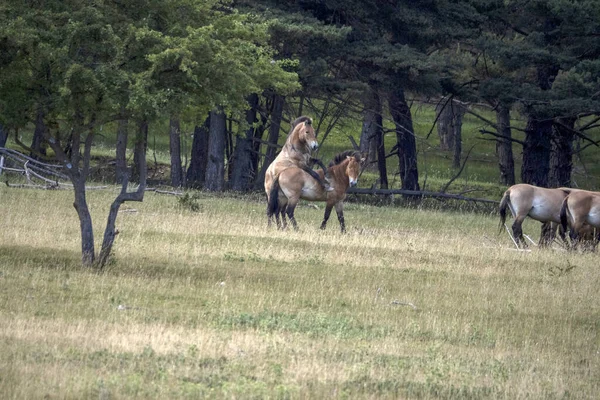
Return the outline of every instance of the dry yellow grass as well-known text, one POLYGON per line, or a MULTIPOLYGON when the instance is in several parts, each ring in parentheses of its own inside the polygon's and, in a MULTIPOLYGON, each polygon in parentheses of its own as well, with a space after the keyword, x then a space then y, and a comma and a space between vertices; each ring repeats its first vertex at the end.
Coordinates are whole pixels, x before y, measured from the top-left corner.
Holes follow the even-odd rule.
MULTIPOLYGON (((567 253, 559 249, 516 252, 506 234, 497 235, 497 216, 347 205, 348 235, 341 235, 334 215, 326 231, 317 230, 323 211, 301 206, 296 212, 300 232, 267 230, 263 203, 251 199, 204 195, 198 200, 201 212, 189 212, 173 197, 148 193, 144 203, 128 203, 119 217, 114 260, 103 274, 80 268, 79 230, 70 192, 0 188, 3 215, 0 233, 0 392, 3 398, 405 398, 596 398, 600 388, 600 314, 598 254, 567 253)), ((113 191, 89 192, 89 200, 99 241, 113 191)), ((523 228, 533 235, 540 227, 531 221, 523 228)))

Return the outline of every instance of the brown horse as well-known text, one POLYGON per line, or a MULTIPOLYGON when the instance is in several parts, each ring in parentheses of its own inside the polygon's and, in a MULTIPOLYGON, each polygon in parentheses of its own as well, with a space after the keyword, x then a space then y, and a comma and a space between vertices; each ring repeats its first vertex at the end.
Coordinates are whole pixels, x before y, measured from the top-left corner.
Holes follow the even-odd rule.
POLYGON ((560 212, 560 220, 562 228, 565 232, 569 226, 570 228, 569 234, 571 241, 571 248, 576 248, 579 243, 585 241, 590 243, 592 250, 596 245, 600 237, 597 232, 600 232, 600 193, 588 191, 580 190, 570 194, 563 200, 560 212))
MULTIPOLYGON (((543 223, 542 228, 542 233, 540 237, 539 245, 543 247, 548 246, 553 242, 555 236, 556 230, 560 223, 560 212, 563 200, 572 192, 577 191, 576 189, 564 188, 551 189, 538 187, 527 184, 516 184, 506 190, 500 204, 500 226, 504 225, 507 213, 505 211, 509 208, 514 219, 512 227, 513 236, 517 244, 522 243, 523 247, 528 247, 523 236, 522 227, 522 223, 527 216, 543 223)), ((565 233, 561 230, 559 233, 562 239, 565 240, 565 233)))
MULTIPOLYGON (((289 168, 282 171, 274 181, 271 190, 267 213, 270 226, 272 215, 275 215, 278 227, 287 228, 285 213, 289 218, 293 226, 297 231, 297 224, 294 214, 295 208, 300 199, 312 201, 325 201, 326 205, 324 217, 320 228, 324 230, 334 205, 340 225, 341 232, 345 233, 345 224, 343 212, 343 203, 348 187, 356 185, 360 172, 360 167, 365 158, 360 158, 360 153, 355 151, 345 151, 335 156, 334 160, 330 163, 327 170, 333 190, 327 191, 305 171, 299 168, 289 168), (281 214, 283 227, 280 225, 279 214, 281 214)), ((325 171, 319 169, 318 173, 320 177, 324 177, 325 171)))
MULTIPOLYGON (((279 173, 287 168, 294 167, 298 167, 303 169, 319 182, 322 183, 322 178, 312 169, 310 163, 315 161, 320 163, 321 162, 311 157, 311 152, 318 148, 318 144, 315 131, 312 125, 312 118, 305 116, 301 116, 291 123, 291 130, 281 151, 269 166, 266 172, 264 185, 268 200, 273 182, 278 177, 279 173)), ((326 167, 321 164, 322 168, 326 167)))

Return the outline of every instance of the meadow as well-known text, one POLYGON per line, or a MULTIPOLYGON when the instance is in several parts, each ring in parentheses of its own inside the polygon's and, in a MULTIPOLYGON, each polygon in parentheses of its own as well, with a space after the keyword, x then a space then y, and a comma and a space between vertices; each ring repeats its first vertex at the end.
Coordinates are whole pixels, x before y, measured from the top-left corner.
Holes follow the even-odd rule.
MULTIPOLYGON (((421 208, 382 207, 349 201, 345 211, 348 234, 341 235, 334 215, 325 231, 318 230, 324 208, 303 205, 296 210, 300 231, 267 230, 262 195, 218 195, 195 191, 186 204, 177 197, 148 192, 143 203, 126 203, 119 214, 113 259, 104 272, 82 269, 78 223, 72 204, 72 192, 11 188, 1 185, 0 190, 0 388, 3 399, 64 398, 124 399, 129 398, 290 398, 486 398, 593 399, 600 393, 600 278, 597 253, 568 253, 557 246, 546 250, 516 251, 505 231, 498 234, 498 216, 492 212, 469 213, 421 208)), ((117 190, 112 188, 87 193, 99 243, 107 212, 117 190)), ((528 220, 523 228, 535 241, 540 224, 528 220)))

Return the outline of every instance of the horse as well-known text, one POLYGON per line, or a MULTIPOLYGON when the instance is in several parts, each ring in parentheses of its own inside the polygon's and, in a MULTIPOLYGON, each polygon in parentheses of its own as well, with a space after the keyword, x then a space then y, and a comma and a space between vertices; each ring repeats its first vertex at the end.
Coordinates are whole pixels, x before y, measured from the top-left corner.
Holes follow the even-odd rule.
MULTIPOLYGON (((506 209, 509 208, 514 219, 512 227, 513 236, 517 244, 522 243, 523 247, 527 247, 522 230, 522 223, 527 216, 535 220, 542 222, 542 233, 540 237, 539 246, 544 247, 548 246, 553 242, 557 228, 560 224, 560 212, 563 201, 569 193, 577 191, 576 189, 566 188, 557 188, 553 189, 537 187, 529 184, 516 184, 506 190, 501 200, 499 208, 500 216, 500 230, 506 221, 506 209)), ((559 230, 560 237, 566 242, 565 231, 559 230)))
MULTIPOLYGON (((274 214, 279 228, 286 229, 287 225, 285 217, 286 213, 296 231, 298 227, 294 214, 295 209, 300 199, 311 201, 322 201, 326 202, 324 218, 319 229, 325 229, 333 207, 335 207, 340 225, 341 232, 346 233, 343 211, 343 201, 346 196, 347 189, 356 185, 359 177, 361 164, 366 160, 360 156, 359 152, 350 150, 337 154, 330 163, 326 171, 330 178, 330 183, 333 190, 327 191, 306 172, 302 168, 293 167, 283 170, 274 181, 272 186, 267 209, 267 215, 270 223, 271 218, 274 214), (282 226, 279 221, 279 214, 281 214, 282 226)), ((324 177, 325 171, 321 169, 317 171, 320 177, 324 177)))
POLYGON ((560 211, 560 220, 562 229, 566 231, 569 226, 570 228, 569 234, 571 241, 571 249, 575 249, 579 243, 584 241, 588 242, 593 250, 600 239, 600 200, 600 193, 588 191, 580 190, 570 194, 563 200, 560 211))
POLYGON ((283 148, 267 169, 264 182, 264 186, 268 202, 273 181, 278 177, 279 173, 287 168, 294 167, 298 167, 304 170, 325 187, 327 188, 327 184, 311 167, 311 162, 318 162, 323 169, 326 167, 318 160, 311 157, 311 152, 318 148, 318 144, 315 131, 312 125, 312 119, 307 116, 301 116, 292 122, 290 131, 287 137, 283 148))

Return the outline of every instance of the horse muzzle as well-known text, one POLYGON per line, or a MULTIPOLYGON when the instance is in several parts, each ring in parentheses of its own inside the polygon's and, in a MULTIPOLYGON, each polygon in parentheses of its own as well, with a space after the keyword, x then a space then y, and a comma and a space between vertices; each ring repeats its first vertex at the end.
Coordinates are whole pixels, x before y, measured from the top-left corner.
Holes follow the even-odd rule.
POLYGON ((350 179, 349 182, 350 187, 355 187, 357 184, 357 180, 350 179))
POLYGON ((309 144, 310 149, 312 150, 316 150, 318 147, 318 142, 314 141, 311 141, 309 144))

